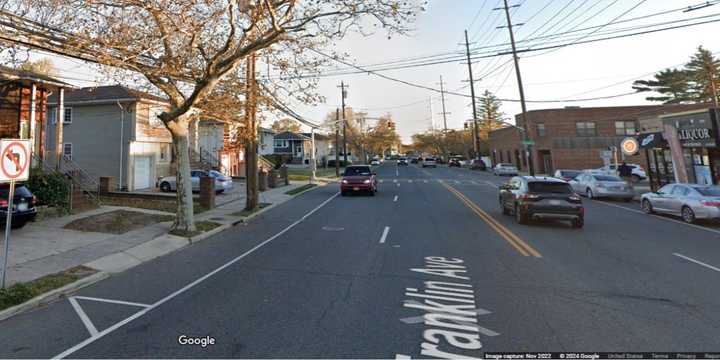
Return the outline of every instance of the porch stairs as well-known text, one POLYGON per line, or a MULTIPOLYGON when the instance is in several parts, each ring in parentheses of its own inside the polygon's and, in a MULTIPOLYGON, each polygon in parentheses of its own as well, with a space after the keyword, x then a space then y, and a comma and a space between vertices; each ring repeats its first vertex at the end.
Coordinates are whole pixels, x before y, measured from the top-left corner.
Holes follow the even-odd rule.
POLYGON ((48 162, 33 156, 33 161, 37 164, 41 165, 45 172, 62 174, 67 181, 70 188, 69 206, 72 212, 79 212, 95 208, 100 205, 100 200, 98 195, 99 183, 83 169, 66 156, 62 158, 59 170, 48 162))

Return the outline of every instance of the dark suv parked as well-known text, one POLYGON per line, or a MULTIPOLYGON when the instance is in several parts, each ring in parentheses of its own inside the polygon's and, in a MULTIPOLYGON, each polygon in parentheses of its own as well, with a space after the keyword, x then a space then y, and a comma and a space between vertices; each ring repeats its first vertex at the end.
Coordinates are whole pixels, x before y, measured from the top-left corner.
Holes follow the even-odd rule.
MULTIPOLYGON (((37 214, 36 206, 37 199, 24 184, 16 184, 15 191, 13 198, 12 222, 11 227, 15 229, 23 227, 28 221, 33 221, 37 214)), ((0 227, 4 227, 8 209, 8 196, 9 188, 8 184, 2 184, 0 187, 0 227)))
POLYGON ((514 215, 518 223, 525 224, 531 219, 540 219, 547 218, 569 220, 574 228, 581 228, 584 224, 584 209, 581 198, 575 193, 569 184, 564 181, 555 178, 547 177, 518 176, 512 178, 509 182, 501 186, 499 192, 499 201, 503 214, 514 215))

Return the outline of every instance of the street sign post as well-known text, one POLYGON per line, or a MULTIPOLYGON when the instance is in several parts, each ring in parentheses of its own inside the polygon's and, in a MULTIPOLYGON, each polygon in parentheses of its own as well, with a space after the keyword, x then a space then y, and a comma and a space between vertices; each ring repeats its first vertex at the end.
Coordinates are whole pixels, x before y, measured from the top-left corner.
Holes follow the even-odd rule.
POLYGON ((9 187, 7 204, 5 230, 2 272, 1 287, 5 288, 6 282, 7 266, 9 255, 9 244, 12 219, 12 213, 14 209, 14 200, 15 182, 27 180, 29 175, 31 140, 1 139, 0 144, 0 183, 9 183, 9 187))

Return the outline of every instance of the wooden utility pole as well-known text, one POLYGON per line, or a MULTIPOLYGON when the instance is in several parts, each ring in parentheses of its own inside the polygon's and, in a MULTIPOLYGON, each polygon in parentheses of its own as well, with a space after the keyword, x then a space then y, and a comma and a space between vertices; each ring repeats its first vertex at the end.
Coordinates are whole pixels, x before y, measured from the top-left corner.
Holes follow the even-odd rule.
POLYGON ((474 82, 472 70, 472 62, 471 62, 469 46, 470 44, 468 38, 467 29, 464 33, 465 37, 465 42, 467 62, 469 74, 469 78, 471 94, 472 104, 473 121, 474 127, 474 148, 476 160, 480 158, 479 151, 480 147, 479 142, 479 135, 477 119, 476 97, 475 96, 474 82))
MULTIPOLYGON (((507 27, 509 31, 516 74, 519 91, 522 113, 522 128, 524 143, 526 151, 526 156, 528 159, 528 168, 530 176, 535 176, 532 148, 529 137, 529 125, 527 122, 527 111, 524 90, 517 52, 512 23, 509 11, 508 0, 503 0, 504 4, 504 8, 497 8, 494 10, 504 10, 506 15, 507 27)), ((520 5, 513 5, 513 7, 517 7, 520 5)))
POLYGON ((248 56, 246 70, 246 87, 245 122, 250 133, 245 145, 246 175, 246 210, 254 210, 259 206, 259 202, 258 161, 258 130, 256 118, 256 112, 257 108, 256 99, 257 84, 255 80, 255 72, 256 56, 254 52, 248 56))
POLYGON ((346 122, 345 107, 345 98, 347 97, 347 93, 346 89, 347 87, 341 80, 341 85, 339 86, 341 89, 342 116, 342 120, 343 142, 343 148, 344 162, 347 166, 348 163, 347 150, 346 122))
POLYGON ((335 162, 336 176, 339 177, 340 175, 339 152, 340 148, 339 147, 339 117, 340 110, 336 109, 335 135, 335 162))
POLYGON ((444 84, 442 75, 441 74, 439 85, 440 85, 441 95, 442 112, 443 120, 444 130, 446 133, 448 129, 447 124, 447 115, 451 113, 446 111, 445 99, 444 84))

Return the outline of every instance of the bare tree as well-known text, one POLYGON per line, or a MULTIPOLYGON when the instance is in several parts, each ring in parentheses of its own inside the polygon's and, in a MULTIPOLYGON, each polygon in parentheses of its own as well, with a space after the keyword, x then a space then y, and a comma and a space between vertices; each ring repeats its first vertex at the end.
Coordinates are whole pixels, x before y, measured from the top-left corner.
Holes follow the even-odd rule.
MULTIPOLYGON (((220 0, 206 1, 184 0, 17 0, 3 2, 2 9, 9 11, 18 9, 16 14, 30 17, 46 26, 40 34, 29 32, 23 43, 49 50, 60 48, 66 54, 139 73, 168 98, 170 109, 158 116, 172 135, 178 165, 177 178, 177 214, 173 229, 181 231, 194 231, 194 225, 188 149, 188 125, 191 117, 199 112, 200 105, 227 74, 235 73, 243 60, 264 50, 277 51, 297 50, 304 46, 322 48, 353 30, 364 32, 363 27, 369 24, 385 29, 389 34, 404 33, 420 8, 420 1, 380 0, 319 0, 311 1, 289 0, 220 0)), ((292 62, 277 64, 281 71, 289 72, 292 62)))

